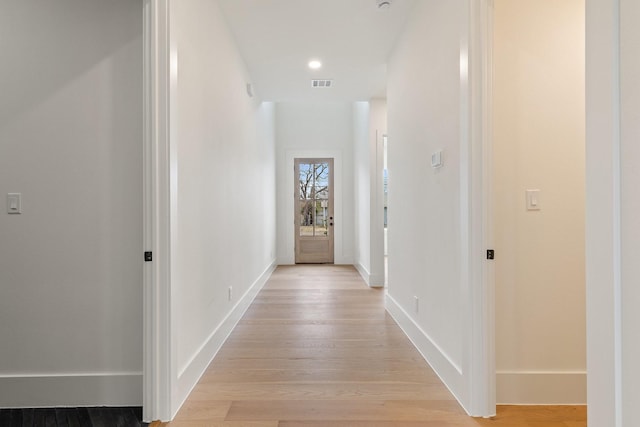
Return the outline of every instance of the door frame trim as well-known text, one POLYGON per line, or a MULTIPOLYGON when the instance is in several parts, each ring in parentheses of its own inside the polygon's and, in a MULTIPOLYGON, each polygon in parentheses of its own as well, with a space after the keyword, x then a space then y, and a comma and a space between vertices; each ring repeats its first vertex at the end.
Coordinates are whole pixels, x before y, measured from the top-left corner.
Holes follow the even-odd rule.
POLYGON ((145 251, 152 251, 153 261, 144 263, 143 275, 143 421, 170 420, 172 415, 171 392, 172 388, 171 347, 170 217, 170 107, 170 61, 169 0, 143 0, 143 149, 143 245, 145 251))
POLYGON ((370 181, 370 269, 367 282, 370 287, 378 287, 382 288, 386 286, 385 279, 386 275, 384 245, 384 175, 383 171, 384 167, 384 139, 387 135, 386 130, 379 129, 375 129, 375 146, 371 151, 370 159, 372 166, 370 181))
MULTIPOLYGON (((466 112, 462 126, 467 128, 468 132, 465 150, 468 157, 467 181, 469 233, 467 237, 468 275, 469 320, 470 329, 467 344, 469 349, 466 362, 468 384, 470 395, 468 411, 474 416, 492 416, 496 414, 495 287, 494 260, 486 260, 485 251, 493 248, 493 146, 492 141, 493 107, 492 103, 493 23, 494 5, 493 0, 469 0, 468 46, 461 46, 461 52, 468 51, 468 78, 461 106, 466 112)), ((461 84, 465 84, 461 72, 461 84)))

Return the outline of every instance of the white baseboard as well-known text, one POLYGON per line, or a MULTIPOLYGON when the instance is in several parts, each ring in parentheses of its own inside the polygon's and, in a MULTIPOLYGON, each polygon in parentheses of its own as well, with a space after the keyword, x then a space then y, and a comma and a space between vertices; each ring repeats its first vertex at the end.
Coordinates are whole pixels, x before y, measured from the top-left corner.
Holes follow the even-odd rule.
POLYGON ((60 407, 109 406, 142 406, 142 373, 137 371, 132 373, 70 373, 26 375, 0 375, 0 408, 27 408, 60 407))
POLYGON ((288 257, 278 257, 275 264, 284 266, 289 265, 295 265, 295 260, 294 262, 293 258, 286 256, 288 257))
POLYGON ((337 265, 354 265, 354 260, 353 256, 340 256, 336 255, 334 260, 334 264, 337 265))
POLYGON ((363 266, 359 263, 355 263, 354 266, 357 270, 365 282, 369 287, 384 287, 384 275, 373 275, 363 266))
POLYGON ((384 287, 384 285, 385 279, 384 274, 380 275, 373 274, 369 276, 369 281, 368 283, 370 287, 376 288, 380 288, 384 287))
POLYGON ((502 372, 498 371, 496 375, 496 395, 498 404, 559 405, 581 405, 586 404, 586 390, 587 372, 502 372))
POLYGON ((277 266, 275 259, 267 268, 254 282, 249 289, 238 301, 230 312, 191 359, 178 375, 177 391, 173 398, 175 411, 171 415, 173 419, 211 362, 256 296, 265 284, 277 266))
POLYGON ((451 359, 415 322, 401 306, 387 293, 385 297, 385 306, 387 311, 394 319, 420 353, 453 395, 468 413, 467 403, 462 398, 465 394, 462 373, 461 369, 451 359))
POLYGON ((369 285, 370 275, 369 271, 360 263, 355 263, 354 266, 367 285, 369 285))

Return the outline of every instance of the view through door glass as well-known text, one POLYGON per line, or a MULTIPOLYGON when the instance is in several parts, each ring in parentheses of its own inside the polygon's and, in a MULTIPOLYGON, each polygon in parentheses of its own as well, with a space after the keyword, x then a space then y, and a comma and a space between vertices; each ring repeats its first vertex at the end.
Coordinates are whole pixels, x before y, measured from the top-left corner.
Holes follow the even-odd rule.
POLYGON ((296 159, 295 167, 296 239, 296 263, 333 263, 333 217, 332 180, 333 159, 296 159))

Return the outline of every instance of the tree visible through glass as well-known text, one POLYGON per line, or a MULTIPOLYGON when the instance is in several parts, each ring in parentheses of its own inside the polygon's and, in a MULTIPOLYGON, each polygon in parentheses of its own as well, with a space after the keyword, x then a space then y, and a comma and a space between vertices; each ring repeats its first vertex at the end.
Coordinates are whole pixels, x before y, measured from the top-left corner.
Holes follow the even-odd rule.
POLYGON ((329 163, 301 163, 299 166, 299 192, 300 236, 306 236, 311 237, 328 235, 329 173, 329 163))

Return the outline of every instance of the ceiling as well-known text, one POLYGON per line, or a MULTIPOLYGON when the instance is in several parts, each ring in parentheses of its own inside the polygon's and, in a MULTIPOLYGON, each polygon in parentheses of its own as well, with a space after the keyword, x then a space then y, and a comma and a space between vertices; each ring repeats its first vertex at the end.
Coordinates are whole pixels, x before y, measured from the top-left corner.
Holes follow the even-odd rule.
POLYGON ((261 99, 268 101, 365 101, 377 97, 386 97, 386 63, 398 36, 403 29, 416 0, 393 0, 391 7, 385 10, 378 10, 377 0, 218 0, 251 75, 254 90, 261 99), (311 79, 333 79, 331 88, 311 88, 311 79), (319 70, 310 70, 307 65, 310 59, 319 59, 323 65, 319 70))

